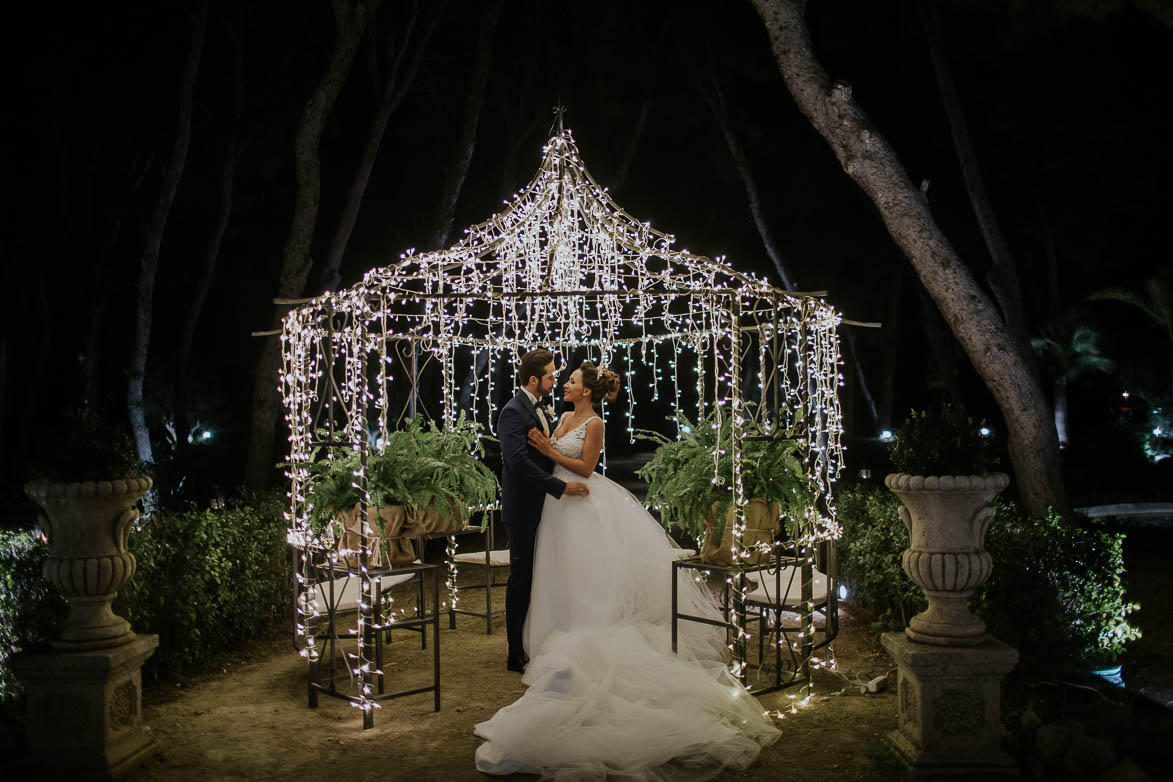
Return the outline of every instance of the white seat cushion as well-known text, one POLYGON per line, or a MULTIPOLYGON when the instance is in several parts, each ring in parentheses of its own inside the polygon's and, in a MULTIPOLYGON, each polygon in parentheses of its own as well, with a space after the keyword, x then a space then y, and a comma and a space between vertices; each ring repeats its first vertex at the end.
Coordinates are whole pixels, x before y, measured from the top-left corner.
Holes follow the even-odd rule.
MULTIPOLYGON (((361 578, 357 576, 338 578, 333 583, 334 597, 337 611, 351 610, 357 608, 357 600, 360 593, 360 586, 361 578)), ((417 574, 411 573, 377 577, 381 582, 381 590, 385 593, 395 586, 411 580, 417 574)), ((319 587, 320 598, 323 603, 329 599, 330 589, 329 583, 322 583, 319 587)), ((420 564, 419 559, 412 564, 420 564)))
MULTIPOLYGON (((475 552, 459 553, 455 555, 454 561, 458 563, 476 564, 485 565, 485 552, 475 552)), ((510 562, 510 553, 508 549, 503 550, 494 550, 490 552, 489 563, 491 567, 502 567, 509 566, 510 562)))
MULTIPOLYGON (((802 578, 800 569, 795 567, 782 568, 779 591, 777 587, 774 571, 768 570, 759 571, 756 575, 760 578, 760 583, 747 597, 747 601, 774 605, 797 606, 801 601, 802 578), (781 591, 782 599, 778 599, 775 593, 781 591)), ((816 603, 825 600, 827 595, 827 576, 816 570, 812 570, 812 598, 816 603)))

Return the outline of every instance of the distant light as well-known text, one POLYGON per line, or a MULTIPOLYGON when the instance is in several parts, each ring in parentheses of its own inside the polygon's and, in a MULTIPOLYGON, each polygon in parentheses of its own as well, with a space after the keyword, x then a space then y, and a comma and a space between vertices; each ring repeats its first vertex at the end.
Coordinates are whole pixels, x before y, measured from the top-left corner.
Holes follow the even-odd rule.
POLYGON ((845 600, 848 595, 848 590, 846 586, 841 583, 838 588, 838 596, 840 600, 845 600))
POLYGON ((1163 428, 1159 425, 1152 430, 1152 434, 1156 437, 1161 437, 1163 434, 1163 428))
POLYGON ((1122 392, 1121 396, 1126 400, 1130 398, 1130 392, 1126 390, 1122 392))
POLYGON ((375 444, 375 448, 379 450, 383 449, 383 439, 381 436, 376 438, 375 444))
POLYGON ((202 440, 208 440, 212 438, 212 432, 207 430, 202 432, 201 437, 202 440))
POLYGON ((888 429, 883 429, 879 434, 879 439, 883 442, 890 442, 894 439, 894 435, 893 431, 888 429))
POLYGON ((865 480, 871 478, 871 472, 870 468, 861 468, 859 471, 859 477, 865 480))
POLYGON ((984 426, 979 428, 979 435, 983 437, 989 437, 991 434, 991 428, 984 426))

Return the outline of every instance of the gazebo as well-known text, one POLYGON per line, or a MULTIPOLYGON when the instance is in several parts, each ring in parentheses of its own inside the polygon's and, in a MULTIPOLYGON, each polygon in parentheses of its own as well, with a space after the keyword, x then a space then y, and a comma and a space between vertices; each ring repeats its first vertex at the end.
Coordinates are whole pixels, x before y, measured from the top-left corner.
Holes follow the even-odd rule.
MULTIPOLYGON (((751 425, 758 438, 778 432, 802 432, 806 468, 817 499, 805 518, 795 520, 793 547, 810 552, 818 542, 838 536, 832 488, 842 464, 838 327, 841 316, 817 295, 788 292, 715 259, 674 248, 674 238, 627 214, 587 172, 571 134, 558 123, 534 179, 486 221, 466 229, 461 240, 447 249, 426 253, 406 252, 397 263, 369 271, 357 285, 318 297, 292 309, 284 319, 282 388, 290 431, 289 474, 291 483, 288 538, 299 552, 296 630, 312 665, 318 658, 320 570, 309 566, 316 555, 354 562, 351 575, 361 584, 356 649, 349 659, 356 686, 351 702, 364 710, 364 725, 376 703, 370 686, 377 667, 363 629, 375 622, 365 535, 351 560, 338 558, 338 542, 314 531, 309 521, 314 497, 307 482, 310 462, 349 450, 365 457, 407 419, 423 415, 444 427, 463 413, 493 430, 499 407, 515 392, 514 368, 520 355, 537 346, 554 350, 560 367, 586 358, 612 366, 626 376, 625 391, 609 417, 622 416, 632 437, 643 410, 666 412, 673 426, 711 416, 732 426, 733 495, 738 512, 733 534, 738 540, 747 498, 741 480, 742 432, 751 425)), ((741 625, 732 634, 733 670, 744 679, 746 631, 741 625)), ((366 477, 359 469, 354 480, 365 500, 359 518, 366 519, 366 477)), ((735 600, 745 599, 744 571, 735 588, 735 600)))

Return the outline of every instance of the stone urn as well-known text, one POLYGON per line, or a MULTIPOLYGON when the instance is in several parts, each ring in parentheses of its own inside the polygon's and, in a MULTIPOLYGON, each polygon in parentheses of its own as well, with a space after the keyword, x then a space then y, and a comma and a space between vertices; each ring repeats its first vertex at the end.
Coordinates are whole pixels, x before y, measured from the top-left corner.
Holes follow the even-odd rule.
POLYGON ((118 480, 74 483, 35 481, 25 485, 25 491, 41 508, 40 522, 48 537, 51 551, 43 566, 42 575, 63 594, 69 605, 69 613, 59 625, 59 636, 49 642, 56 649, 78 651, 118 646, 136 638, 129 623, 112 612, 111 604, 118 591, 130 581, 136 569, 135 557, 127 550, 128 536, 139 513, 133 506, 150 488, 152 484, 150 477, 131 477, 118 480))
POLYGON ((924 476, 899 473, 886 476, 885 484, 902 502, 899 514, 910 535, 910 548, 903 553, 903 569, 912 581, 925 592, 929 607, 912 618, 905 632, 908 638, 919 643, 947 646, 975 646, 988 640, 985 624, 969 610, 968 602, 977 588, 986 582, 991 572, 991 558, 984 548, 985 534, 996 513, 990 502, 1010 483, 1007 474, 995 473, 985 476, 924 476))

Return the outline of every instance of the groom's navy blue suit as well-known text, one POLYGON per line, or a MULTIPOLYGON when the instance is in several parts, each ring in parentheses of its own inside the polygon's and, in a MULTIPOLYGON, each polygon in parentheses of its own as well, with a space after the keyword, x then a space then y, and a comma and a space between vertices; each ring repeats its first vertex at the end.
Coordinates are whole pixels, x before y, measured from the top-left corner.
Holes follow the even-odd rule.
MULTIPOLYGON (((508 534, 510 549, 510 571, 506 595, 506 621, 510 662, 524 660, 523 628, 530 602, 535 538, 546 494, 560 499, 566 486, 565 482, 551 475, 554 463, 528 444, 528 433, 531 428, 543 428, 538 413, 523 390, 504 406, 498 421, 498 434, 504 461, 502 480, 502 518, 508 534)), ((551 434, 554 422, 548 422, 551 434)))

